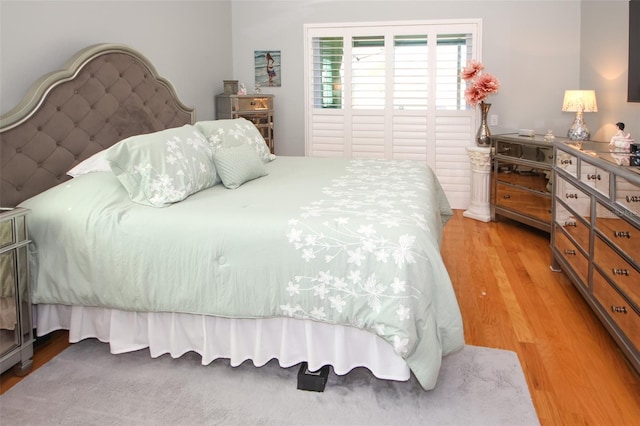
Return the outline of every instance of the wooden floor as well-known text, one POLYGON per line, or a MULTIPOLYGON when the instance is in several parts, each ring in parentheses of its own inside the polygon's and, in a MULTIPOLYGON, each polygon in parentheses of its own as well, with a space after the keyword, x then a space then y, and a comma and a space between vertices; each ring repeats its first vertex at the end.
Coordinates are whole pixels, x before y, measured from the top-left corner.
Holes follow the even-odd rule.
MULTIPOLYGON (((456 211, 454 217, 446 225, 442 251, 458 297, 465 325, 466 344, 513 350, 518 354, 542 425, 640 425, 640 378, 628 364, 608 333, 564 274, 550 271, 549 235, 510 221, 485 223, 462 217, 462 211, 456 211)), ((34 357, 34 368, 39 367, 66 347, 66 332, 57 332, 50 340, 37 346, 34 357)), ((4 392, 21 379, 8 372, 0 377, 0 392, 4 392)))

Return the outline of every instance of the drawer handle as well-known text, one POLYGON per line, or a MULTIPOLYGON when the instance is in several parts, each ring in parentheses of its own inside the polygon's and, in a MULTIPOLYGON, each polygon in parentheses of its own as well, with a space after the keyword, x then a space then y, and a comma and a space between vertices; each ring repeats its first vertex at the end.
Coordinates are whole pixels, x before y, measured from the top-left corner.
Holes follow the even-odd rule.
POLYGON ((511 196, 507 194, 508 195, 503 195, 503 199, 510 199, 511 197, 511 196))
POLYGON ((568 227, 577 227, 577 225, 576 221, 571 221, 569 220, 565 222, 565 226, 568 227))
POLYGON ((593 174, 591 175, 587 175, 587 179, 590 180, 601 180, 601 176, 598 174, 593 174))
POLYGON ((615 238, 622 238, 626 237, 627 238, 631 238, 631 235, 629 231, 613 231, 613 234, 615 238))
POLYGON ((612 271, 613 275, 620 275, 629 276, 630 274, 629 270, 627 269, 620 269, 612 268, 612 271))
POLYGON ((572 164, 572 160, 570 159, 563 159, 565 160, 560 160, 560 164, 564 165, 569 164, 569 165, 572 164))
POLYGON ((565 249, 564 252, 567 255, 576 255, 576 251, 571 249, 565 249))
POLYGON ((626 198, 627 202, 640 202, 640 196, 631 196, 627 195, 626 198))
POLYGON ((626 314, 627 312, 627 310, 625 306, 613 306, 612 304, 611 308, 613 312, 617 313, 621 313, 626 314))
POLYGON ((576 193, 572 194, 567 193, 566 195, 565 193, 565 197, 568 198, 577 199, 578 197, 578 195, 576 193))

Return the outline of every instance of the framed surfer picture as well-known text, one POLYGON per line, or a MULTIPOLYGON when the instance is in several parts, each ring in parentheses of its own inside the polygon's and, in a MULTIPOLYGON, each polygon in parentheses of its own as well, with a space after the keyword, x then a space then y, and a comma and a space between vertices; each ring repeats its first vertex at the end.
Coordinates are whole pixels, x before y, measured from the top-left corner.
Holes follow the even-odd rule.
POLYGON ((278 50, 261 50, 254 52, 255 74, 255 85, 261 87, 281 87, 281 52, 278 50))

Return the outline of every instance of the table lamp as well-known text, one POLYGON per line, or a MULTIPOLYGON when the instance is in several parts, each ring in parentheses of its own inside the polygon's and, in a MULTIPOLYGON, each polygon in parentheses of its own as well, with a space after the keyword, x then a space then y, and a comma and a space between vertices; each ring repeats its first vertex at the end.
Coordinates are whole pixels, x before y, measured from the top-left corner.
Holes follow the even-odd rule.
POLYGON ((597 106, 595 92, 594 90, 566 90, 564 96, 562 111, 571 112, 577 112, 573 123, 568 131, 568 136, 570 140, 575 140, 580 141, 589 140, 590 136, 589 130, 584 120, 583 113, 586 112, 597 112, 597 106))

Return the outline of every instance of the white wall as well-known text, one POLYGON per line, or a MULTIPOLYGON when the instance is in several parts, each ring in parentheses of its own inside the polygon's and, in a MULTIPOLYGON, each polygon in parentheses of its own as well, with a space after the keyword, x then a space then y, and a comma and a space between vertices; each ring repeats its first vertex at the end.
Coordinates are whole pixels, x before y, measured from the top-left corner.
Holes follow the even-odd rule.
POLYGON ((231 7, 229 1, 2 1, 0 3, 0 114, 9 111, 20 101, 32 83, 44 74, 59 69, 68 58, 86 46, 97 43, 119 43, 129 45, 144 54, 155 66, 159 74, 173 83, 182 101, 187 105, 196 108, 196 118, 201 120, 214 118, 214 94, 223 91, 222 80, 231 78, 231 7))
POLYGON ((623 122, 626 126, 625 131, 630 132, 636 141, 640 141, 640 103, 626 103, 628 79, 629 1, 585 1, 582 6, 581 67, 581 88, 596 90, 598 113, 585 114, 585 120, 591 132, 591 138, 595 140, 608 141, 618 131, 614 123, 623 122))
POLYGON ((382 1, 340 1, 336 0, 258 1, 232 0, 233 64, 234 78, 246 82, 249 89, 253 88, 253 50, 282 50, 282 87, 262 90, 275 95, 276 154, 304 155, 303 84, 303 24, 314 22, 349 22, 447 19, 452 18, 483 18, 483 60, 487 71, 496 75, 501 81, 501 92, 489 99, 493 105, 490 113, 498 115, 500 125, 491 127, 493 133, 512 131, 521 128, 532 128, 543 133, 550 128, 558 135, 565 135, 574 117, 560 111, 565 88, 579 87, 580 69, 580 2, 575 0, 563 1, 413 1, 402 0, 382 1))
POLYGON ((491 97, 492 113, 499 115, 499 126, 491 126, 494 133, 532 127, 540 133, 550 129, 559 135, 565 135, 574 115, 560 112, 563 91, 568 88, 588 88, 597 90, 599 111, 586 117, 594 139, 609 140, 616 121, 624 121, 629 131, 640 137, 640 103, 626 103, 628 27, 628 0, 498 1, 418 1, 396 0, 382 1, 298 0, 120 1, 0 1, 0 113, 6 112, 18 103, 31 84, 43 74, 58 68, 75 52, 93 43, 112 42, 127 44, 139 50, 153 62, 161 75, 172 82, 185 103, 197 108, 197 118, 202 120, 214 118, 213 96, 223 90, 222 79, 240 79, 251 90, 253 86, 253 51, 274 49, 282 51, 282 87, 263 90, 276 95, 276 152, 281 155, 300 155, 304 154, 303 103, 303 23, 471 18, 483 18, 483 63, 503 82, 500 93, 491 97))

